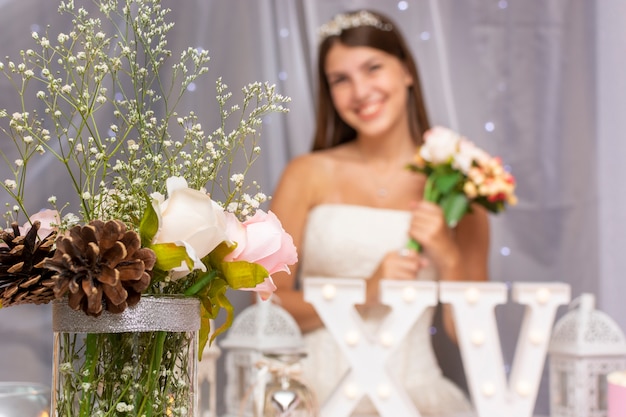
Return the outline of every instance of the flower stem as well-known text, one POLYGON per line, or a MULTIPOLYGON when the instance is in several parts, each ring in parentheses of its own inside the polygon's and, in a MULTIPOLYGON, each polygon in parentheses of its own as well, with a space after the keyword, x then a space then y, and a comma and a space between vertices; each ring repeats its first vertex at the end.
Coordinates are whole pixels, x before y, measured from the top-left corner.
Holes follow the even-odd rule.
MULTIPOLYGON (((97 363, 98 345, 97 335, 89 333, 86 336, 86 342, 85 361, 83 375, 83 384, 88 384, 88 388, 82 390, 87 391, 91 391, 97 388, 93 384, 95 373, 95 368, 97 363)), ((91 417, 91 400, 94 396, 84 393, 80 401, 80 416, 87 417, 91 417)))
POLYGON ((207 285, 210 281, 214 279, 217 274, 217 270, 213 269, 203 275, 191 286, 183 292, 186 296, 190 296, 195 295, 207 285))
MULTIPOLYGON (((423 200, 431 202, 436 202, 439 196, 437 190, 434 186, 434 182, 431 176, 428 176, 425 183, 424 189, 423 200)), ((414 239, 410 238, 405 247, 408 249, 413 250, 418 253, 422 251, 421 244, 414 239)))
POLYGON ((160 373, 161 362, 163 357, 164 345, 167 334, 165 331, 157 331, 154 346, 154 348, 152 352, 151 363, 149 370, 147 385, 145 388, 145 396, 141 402, 140 409, 137 415, 144 415, 148 417, 152 416, 153 412, 152 402, 153 398, 152 394, 160 373))
POLYGON ((418 242, 414 239, 410 238, 406 245, 406 247, 407 249, 412 250, 419 253, 420 252, 422 251, 422 248, 419 242, 418 242))

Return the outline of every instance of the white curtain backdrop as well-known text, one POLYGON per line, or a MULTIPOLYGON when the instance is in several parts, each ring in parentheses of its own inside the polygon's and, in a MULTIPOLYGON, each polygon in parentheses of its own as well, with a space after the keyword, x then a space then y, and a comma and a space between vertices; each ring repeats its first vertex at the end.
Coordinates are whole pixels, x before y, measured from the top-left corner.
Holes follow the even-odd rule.
MULTIPOLYGON (((214 80, 220 75, 235 93, 248 82, 267 81, 277 84, 278 91, 292 98, 289 115, 273 115, 264 121, 261 159, 251 173, 270 196, 286 161, 310 148, 314 117, 316 28, 337 12, 366 7, 388 14, 400 25, 417 58, 432 123, 454 127, 493 154, 501 155, 518 180, 519 205, 492 219, 491 280, 504 282, 529 281, 562 281, 571 284, 573 298, 586 291, 597 295, 598 306, 626 329, 626 313, 622 299, 626 291, 626 281, 620 277, 626 266, 626 223, 626 189, 621 172, 626 146, 621 134, 626 130, 626 78, 626 28, 623 24, 626 6, 621 0, 313 0, 164 0, 176 23, 169 45, 174 51, 187 46, 206 48, 211 56, 209 76, 196 84, 184 106, 202 115, 207 131, 215 122, 214 80)), ((0 380, 32 380, 50 384, 52 341, 48 306, 21 306, 0 310, 0 380)), ((19 50, 33 46, 29 33, 64 24, 56 12, 56 2, 48 0, 0 0, 0 56, 17 57, 19 50)), ((507 305, 497 309, 506 364, 512 361, 522 310, 520 306, 507 305)), ((45 207, 51 189, 59 198, 65 192, 52 167, 42 165, 29 193, 31 208, 45 207)), ((462 383, 458 365, 454 350, 441 341, 444 369, 462 383)), ((548 415, 547 380, 544 376, 536 411, 548 415)), ((3 78, 0 82, 0 107, 11 111, 14 104, 4 98, 8 87, 3 78)), ((239 311, 247 306, 249 294, 231 293, 239 311)), ((3 136, 0 145, 5 151, 11 145, 3 136)))

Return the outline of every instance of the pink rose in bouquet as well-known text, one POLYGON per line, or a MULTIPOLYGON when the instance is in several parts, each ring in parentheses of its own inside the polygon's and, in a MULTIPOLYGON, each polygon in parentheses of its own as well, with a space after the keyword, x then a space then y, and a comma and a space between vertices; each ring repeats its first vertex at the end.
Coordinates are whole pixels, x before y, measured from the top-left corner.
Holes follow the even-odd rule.
POLYGON ((288 265, 297 263, 297 252, 291 236, 285 232, 279 220, 274 213, 257 210, 253 216, 241 223, 234 215, 227 213, 226 233, 229 239, 237 243, 236 248, 225 257, 223 261, 245 261, 259 264, 267 270, 269 275, 263 283, 259 284, 254 288, 240 288, 244 290, 257 291, 265 301, 276 289, 270 274, 281 271, 290 272, 288 265))

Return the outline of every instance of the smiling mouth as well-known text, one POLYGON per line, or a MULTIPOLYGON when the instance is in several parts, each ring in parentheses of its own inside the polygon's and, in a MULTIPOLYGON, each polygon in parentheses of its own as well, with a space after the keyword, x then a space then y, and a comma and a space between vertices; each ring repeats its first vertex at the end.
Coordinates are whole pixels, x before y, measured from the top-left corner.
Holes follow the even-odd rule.
POLYGON ((373 117, 377 115, 382 108, 382 104, 379 100, 375 102, 367 103, 359 107, 357 111, 358 116, 364 119, 368 119, 373 117))

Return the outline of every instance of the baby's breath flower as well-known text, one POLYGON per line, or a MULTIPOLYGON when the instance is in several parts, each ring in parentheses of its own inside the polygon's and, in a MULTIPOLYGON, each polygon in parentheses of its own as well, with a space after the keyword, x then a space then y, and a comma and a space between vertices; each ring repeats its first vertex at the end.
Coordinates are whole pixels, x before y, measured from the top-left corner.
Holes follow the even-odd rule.
POLYGON ((133 140, 128 140, 127 145, 128 145, 128 149, 132 151, 138 151, 139 149, 139 145, 133 140))
POLYGON ((233 174, 230 179, 237 187, 241 187, 243 185, 244 179, 245 179, 243 174, 239 173, 237 174, 233 174))
POLYGON ((17 186, 17 184, 15 180, 10 179, 6 179, 4 182, 4 184, 6 188, 12 190, 16 188, 17 186))
POLYGON ((132 404, 127 404, 124 402, 120 402, 116 404, 116 411, 121 412, 130 412, 134 410, 134 405, 132 404))
POLYGON ((232 213, 236 213, 238 210, 238 206, 240 205, 236 202, 230 202, 226 208, 227 211, 232 213))
POLYGON ((59 365, 59 369, 61 373, 68 373, 72 371, 73 367, 71 362, 64 362, 59 365))

